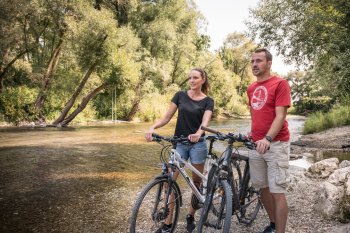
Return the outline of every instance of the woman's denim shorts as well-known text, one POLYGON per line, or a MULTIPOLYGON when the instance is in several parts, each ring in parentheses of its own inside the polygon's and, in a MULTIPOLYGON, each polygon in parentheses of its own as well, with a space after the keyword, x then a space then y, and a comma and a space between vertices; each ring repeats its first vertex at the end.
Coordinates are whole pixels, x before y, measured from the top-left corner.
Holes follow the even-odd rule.
POLYGON ((204 164, 207 157, 208 151, 207 145, 205 141, 202 142, 199 142, 194 144, 184 145, 186 144, 179 143, 177 144, 176 151, 180 154, 182 158, 186 160, 190 159, 190 162, 193 164, 204 164))

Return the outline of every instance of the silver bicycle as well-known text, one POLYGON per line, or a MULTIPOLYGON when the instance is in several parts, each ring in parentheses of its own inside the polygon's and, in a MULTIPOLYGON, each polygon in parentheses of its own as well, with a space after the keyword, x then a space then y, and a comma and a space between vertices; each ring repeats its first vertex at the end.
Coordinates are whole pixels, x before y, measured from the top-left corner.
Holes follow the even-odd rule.
MULTIPOLYGON (((216 169, 212 169, 212 167, 218 167, 218 159, 212 151, 214 141, 218 140, 216 136, 209 136, 205 138, 210 141, 208 157, 205 171, 210 171, 204 175, 189 163, 181 158, 180 154, 176 150, 177 143, 190 143, 186 137, 164 137, 153 133, 153 140, 162 145, 161 155, 160 157, 163 164, 162 173, 150 181, 143 189, 135 202, 129 222, 129 232, 154 232, 164 224, 167 218, 171 219, 172 226, 170 232, 174 232, 177 225, 180 209, 183 204, 181 190, 176 180, 174 180, 174 173, 178 170, 180 175, 182 176, 193 193, 191 203, 194 208, 197 209, 202 207, 207 195, 207 188, 215 189, 213 198, 216 204, 212 206, 211 211, 215 212, 219 216, 223 215, 219 213, 225 213, 227 217, 232 215, 232 190, 224 176, 218 173, 216 169), (194 172, 203 180, 201 187, 196 186, 186 172, 185 167, 194 172), (211 187, 206 187, 209 181, 211 187), (168 153, 168 161, 166 158, 168 153)), ((218 218, 217 225, 217 229, 222 229, 222 232, 228 232, 232 218, 227 218, 218 218)))

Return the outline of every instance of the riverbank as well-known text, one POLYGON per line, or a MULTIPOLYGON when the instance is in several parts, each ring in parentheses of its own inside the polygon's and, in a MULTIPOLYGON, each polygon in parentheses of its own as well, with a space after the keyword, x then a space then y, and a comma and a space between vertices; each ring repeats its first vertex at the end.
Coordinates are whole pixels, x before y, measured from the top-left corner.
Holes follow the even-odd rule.
MULTIPOLYGON (((23 129, 19 128, 0 131, 0 219, 2 223, 0 227, 0 232, 111 232, 122 233, 127 232, 127 223, 133 203, 139 192, 154 175, 159 173, 159 146, 155 143, 145 143, 143 131, 148 128, 149 124, 117 124, 107 126, 81 127, 64 129, 40 128, 23 129)), ((308 178, 303 175, 304 169, 291 166, 293 180, 287 194, 290 209, 287 229, 287 233, 303 233, 326 232, 343 233, 347 226, 333 219, 326 219, 313 209, 315 192, 321 181, 308 178)), ((232 232, 241 233, 255 233, 261 230, 268 222, 266 211, 262 209, 258 217, 252 226, 240 225, 234 217, 232 223, 232 232)), ((225 131, 235 129, 239 132, 245 132, 243 127, 248 127, 249 122, 237 121, 236 125, 226 121, 213 122, 213 127, 225 131)), ((190 198, 190 192, 184 188, 184 203, 179 221, 178 232, 185 232, 185 225, 186 207, 190 198)), ((162 129, 161 133, 166 135, 172 133, 174 125, 162 129)), ((333 135, 338 135, 345 130, 339 128, 333 135)), ((298 121, 291 124, 299 128, 302 123, 298 121)), ((304 150, 308 146, 300 147, 304 150)), ((300 140, 305 138, 301 135, 300 140)))
POLYGON ((296 154, 295 153, 299 154, 305 152, 321 150, 340 151, 350 151, 350 126, 344 126, 342 127, 332 128, 321 132, 305 135, 300 136, 299 139, 291 143, 292 153, 296 154))
MULTIPOLYGON (((320 179, 313 179, 305 176, 306 169, 296 166, 290 165, 291 181, 286 195, 289 207, 289 214, 286 232, 291 233, 325 233, 329 232, 336 233, 346 233, 350 232, 350 224, 340 223, 337 219, 326 218, 319 213, 316 208, 318 197, 316 196, 320 187, 324 180, 320 179)), ((310 152, 325 150, 333 152, 350 152, 350 148, 346 146, 350 144, 350 126, 345 126, 336 128, 329 129, 323 132, 300 136, 299 139, 292 143, 291 150, 294 155, 301 157, 305 154, 312 154, 310 152)), ((235 219, 231 229, 232 229, 237 233, 254 232, 258 232, 268 224, 267 221, 268 217, 265 210, 262 210, 253 225, 247 228, 246 226, 240 225, 235 219)), ((345 159, 350 160, 350 157, 345 159)))

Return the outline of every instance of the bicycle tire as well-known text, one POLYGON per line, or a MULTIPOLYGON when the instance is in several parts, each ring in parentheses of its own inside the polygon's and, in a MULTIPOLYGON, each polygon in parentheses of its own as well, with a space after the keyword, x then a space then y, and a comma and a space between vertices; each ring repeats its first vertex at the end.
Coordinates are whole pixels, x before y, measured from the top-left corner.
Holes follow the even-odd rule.
POLYGON ((141 192, 134 205, 130 219, 129 226, 129 233, 150 232, 154 232, 158 229, 162 227, 166 219, 169 214, 169 208, 170 202, 165 200, 169 199, 171 194, 175 195, 172 203, 174 203, 172 223, 172 227, 170 232, 174 232, 176 228, 177 223, 180 209, 181 201, 181 194, 177 184, 173 181, 171 185, 167 177, 160 177, 149 182, 144 188, 141 192), (168 192, 168 187, 170 187, 171 192, 168 192))
POLYGON ((232 192, 230 186, 226 180, 221 180, 218 176, 214 176, 211 180, 204 204, 199 222, 197 229, 197 233, 208 232, 217 232, 228 233, 230 228, 231 223, 232 209, 232 192), (214 213, 213 209, 217 210, 219 213, 214 213), (218 205, 215 208, 214 205, 218 205))
POLYGON ((236 160, 232 159, 231 158, 230 167, 232 171, 236 187, 240 188, 243 182, 243 177, 241 169, 241 163, 236 160))
POLYGON ((240 198, 241 202, 240 204, 241 206, 240 210, 237 214, 238 219, 239 221, 248 225, 252 224, 253 222, 256 218, 258 213, 262 206, 262 204, 260 200, 260 191, 254 188, 251 183, 250 180, 250 176, 249 171, 246 177, 247 178, 243 181, 242 188, 242 198, 240 198))
POLYGON ((232 200, 233 208, 231 208, 235 211, 240 209, 239 196, 240 187, 241 187, 243 182, 243 178, 241 170, 240 164, 237 160, 231 159, 229 169, 230 169, 229 172, 228 181, 231 187, 232 191, 232 200))

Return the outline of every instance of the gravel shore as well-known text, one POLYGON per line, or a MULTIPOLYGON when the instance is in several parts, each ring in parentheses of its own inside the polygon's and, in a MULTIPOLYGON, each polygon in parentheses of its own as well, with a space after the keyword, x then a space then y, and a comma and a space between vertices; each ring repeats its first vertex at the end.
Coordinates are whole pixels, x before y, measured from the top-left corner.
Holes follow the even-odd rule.
MULTIPOLYGON (((288 233, 349 233, 350 231, 350 224, 343 224, 333 219, 326 219, 314 210, 315 199, 314 198, 315 192, 321 181, 317 180, 313 180, 304 176, 304 169, 296 167, 291 167, 292 181, 288 189, 287 197, 289 208, 289 213, 286 231, 288 233)), ((255 220, 251 226, 247 226, 239 223, 235 217, 232 218, 231 231, 233 233, 256 233, 263 230, 265 226, 269 224, 268 216, 265 209, 261 209, 256 220, 255 220)), ((180 219, 179 226, 177 232, 186 232, 184 219, 180 219)), ((186 193, 183 200, 188 200, 189 193, 186 193)), ((182 212, 186 212, 187 203, 185 203, 182 212)), ((198 221, 200 211, 198 211, 196 218, 198 221)))
MULTIPOLYGON (((80 134, 80 130, 66 129, 58 133, 54 130, 35 131, 31 129, 17 133, 11 133, 7 132, 0 134, 0 212, 0 232, 8 233, 17 232, 64 232, 123 233, 127 232, 127 222, 130 215, 132 206, 138 193, 149 179, 160 169, 153 165, 159 162, 158 157, 151 158, 147 152, 151 150, 159 151, 158 145, 145 144, 141 135, 139 141, 133 138, 134 144, 126 144, 120 134, 105 133, 106 129, 102 127, 101 131, 90 131, 86 129, 80 134), (135 160, 132 153, 145 159, 135 160)), ((289 215, 286 232, 293 233, 310 233, 319 232, 350 233, 350 225, 341 223, 334 219, 326 219, 314 210, 315 198, 315 192, 321 181, 305 177, 303 169, 291 166, 292 182, 288 190, 287 197, 289 205, 289 215)), ((293 154, 300 154, 318 148, 341 150, 342 145, 349 144, 350 126, 334 129, 318 134, 302 136, 300 142, 308 145, 300 146, 293 145, 293 154)), ((238 223, 234 216, 232 220, 231 233, 253 233, 261 231, 269 222, 265 209, 261 210, 255 222, 249 227, 238 223)), ((177 233, 185 232, 185 219, 190 193, 187 189, 184 193, 184 204, 182 208, 177 233)), ((196 221, 200 218, 197 212, 196 221)))

